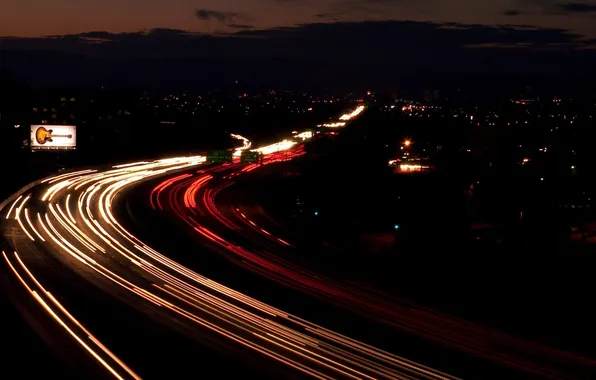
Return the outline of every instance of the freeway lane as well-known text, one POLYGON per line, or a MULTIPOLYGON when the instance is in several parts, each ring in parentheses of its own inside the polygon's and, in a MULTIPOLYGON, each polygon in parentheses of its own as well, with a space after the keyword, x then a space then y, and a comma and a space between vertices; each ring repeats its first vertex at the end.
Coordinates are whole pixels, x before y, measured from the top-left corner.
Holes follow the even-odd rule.
POLYGON ((58 266, 48 264, 50 255, 79 278, 89 282, 127 306, 149 315, 193 338, 199 339, 208 333, 218 336, 220 340, 285 366, 289 372, 323 379, 340 378, 447 379, 452 377, 346 337, 253 299, 213 281, 177 263, 143 243, 123 227, 114 216, 111 208, 118 205, 116 197, 124 189, 146 180, 172 173, 177 177, 184 168, 194 172, 204 161, 204 157, 184 157, 180 158, 122 165, 106 171, 86 170, 53 177, 24 193, 3 210, 1 229, 11 248, 2 251, 2 259, 9 272, 38 305, 40 316, 51 319, 81 350, 89 355, 107 374, 117 378, 141 378, 139 374, 121 359, 122 353, 113 352, 68 307, 71 302, 62 299, 62 294, 55 294, 46 281, 50 277, 61 277, 61 273, 43 273, 58 266))
MULTIPOLYGON (((219 248, 223 255, 236 264, 286 286, 303 292, 349 310, 436 342, 536 376, 557 379, 580 378, 590 379, 595 372, 596 365, 594 361, 505 334, 430 310, 405 300, 396 298, 373 289, 342 282, 307 268, 294 242, 286 237, 280 237, 272 233, 274 229, 251 216, 234 201, 234 181, 241 180, 241 175, 256 169, 256 166, 228 165, 218 168, 166 179, 156 184, 148 197, 153 208, 157 211, 171 211, 177 218, 185 223, 210 246, 219 248)), ((298 156, 302 153, 297 149, 289 156, 298 156)))

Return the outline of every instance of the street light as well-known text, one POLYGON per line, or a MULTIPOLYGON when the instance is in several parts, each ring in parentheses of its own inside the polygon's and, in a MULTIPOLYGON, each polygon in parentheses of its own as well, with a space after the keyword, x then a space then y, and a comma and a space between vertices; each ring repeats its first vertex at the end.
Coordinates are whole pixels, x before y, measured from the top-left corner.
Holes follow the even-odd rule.
POLYGON ((409 140, 405 140, 404 144, 407 148, 408 147, 411 145, 411 141, 409 140))

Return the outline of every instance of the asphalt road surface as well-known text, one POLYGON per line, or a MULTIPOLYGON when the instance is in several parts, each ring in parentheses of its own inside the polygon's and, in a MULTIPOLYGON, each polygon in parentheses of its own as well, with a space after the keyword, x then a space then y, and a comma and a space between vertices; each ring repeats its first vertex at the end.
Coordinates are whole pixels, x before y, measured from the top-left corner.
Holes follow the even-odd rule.
MULTIPOLYGON (((373 288, 336 279, 333 274, 323 273, 309 268, 300 247, 301 239, 262 212, 262 208, 239 205, 239 195, 233 191, 235 183, 247 173, 260 168, 256 165, 230 164, 204 169, 194 173, 176 174, 156 181, 144 192, 153 210, 175 218, 182 222, 199 237, 202 242, 236 265, 282 285, 339 307, 353 314, 359 314, 370 320, 386 325, 397 330, 404 331, 453 350, 462 352, 503 367, 507 367, 525 376, 556 379, 583 378, 588 379, 593 377, 596 367, 595 361, 509 335, 428 309, 407 300, 397 298, 373 288)), ((263 161, 265 165, 302 155, 302 149, 298 147, 285 154, 272 155, 263 161)), ((143 194, 137 194, 136 198, 143 198, 143 194)))
MULTIPOLYGON (((243 202, 234 185, 247 174, 304 155, 304 147, 296 141, 314 137, 311 131, 257 150, 265 155, 260 165, 235 163, 207 166, 205 156, 183 157, 68 172, 44 179, 20 193, 0 211, 2 282, 12 301, 49 346, 85 378, 175 378, 216 373, 221 377, 252 376, 277 378, 366 379, 456 379, 435 367, 466 377, 489 379, 506 378, 593 379, 596 372, 596 361, 550 348, 431 310, 365 285, 344 281, 337 271, 315 266, 307 259, 305 239, 272 219, 256 205, 243 202)), ((346 122, 364 110, 359 106, 354 112, 339 119, 346 122)), ((244 139, 243 149, 248 149, 251 141, 244 139)))
MULTIPOLYGON (((193 178, 195 184, 186 200, 192 208, 202 186, 210 180, 207 169, 201 169, 205 157, 185 157, 115 166, 107 170, 91 169, 63 174, 47 179, 23 193, 2 210, 1 231, 7 243, 1 252, 3 265, 13 280, 12 289, 38 320, 53 327, 45 329, 66 356, 97 377, 136 378, 147 377, 180 376, 193 370, 199 373, 209 366, 212 356, 200 347, 210 347, 229 354, 231 350, 239 364, 273 376, 331 378, 452 379, 453 377, 340 334, 252 298, 212 280, 170 259, 168 255, 156 251, 133 235, 119 223, 112 210, 116 205, 116 197, 124 190, 142 182, 167 175, 175 182, 193 178)), ((201 235, 220 243, 220 238, 205 225, 197 223, 192 226, 201 235)), ((231 366, 224 359, 218 367, 224 376, 231 366)), ((238 171, 227 175, 234 176, 258 166, 244 166, 238 171)), ((243 248, 231 245, 225 248, 242 253, 243 248)), ((214 215, 210 222, 226 223, 214 215)))

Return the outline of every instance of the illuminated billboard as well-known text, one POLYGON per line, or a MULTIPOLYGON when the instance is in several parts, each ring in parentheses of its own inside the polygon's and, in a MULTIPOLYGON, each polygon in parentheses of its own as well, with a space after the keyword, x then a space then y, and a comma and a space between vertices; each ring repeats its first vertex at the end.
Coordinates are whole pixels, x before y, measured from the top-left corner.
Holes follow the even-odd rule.
POLYGON ((68 125, 31 125, 30 145, 32 150, 63 150, 61 149, 69 150, 76 149, 76 126, 68 125))

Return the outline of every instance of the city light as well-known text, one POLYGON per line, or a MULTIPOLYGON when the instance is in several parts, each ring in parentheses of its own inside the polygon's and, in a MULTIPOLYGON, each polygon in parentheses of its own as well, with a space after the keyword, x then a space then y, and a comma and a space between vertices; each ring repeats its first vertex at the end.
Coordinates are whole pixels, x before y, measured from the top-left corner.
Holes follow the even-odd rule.
POLYGON ((409 140, 405 140, 404 144, 407 148, 408 147, 411 145, 411 141, 409 140))

